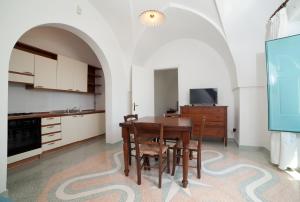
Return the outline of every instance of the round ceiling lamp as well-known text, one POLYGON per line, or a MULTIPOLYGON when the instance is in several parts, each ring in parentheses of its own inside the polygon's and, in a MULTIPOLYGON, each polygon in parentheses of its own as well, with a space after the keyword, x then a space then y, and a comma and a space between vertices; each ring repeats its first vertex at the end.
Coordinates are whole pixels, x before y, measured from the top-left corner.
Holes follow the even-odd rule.
POLYGON ((142 24, 147 25, 145 26, 150 26, 155 27, 161 25, 165 20, 165 15, 161 12, 157 10, 147 10, 143 12, 142 12, 139 17, 142 24))

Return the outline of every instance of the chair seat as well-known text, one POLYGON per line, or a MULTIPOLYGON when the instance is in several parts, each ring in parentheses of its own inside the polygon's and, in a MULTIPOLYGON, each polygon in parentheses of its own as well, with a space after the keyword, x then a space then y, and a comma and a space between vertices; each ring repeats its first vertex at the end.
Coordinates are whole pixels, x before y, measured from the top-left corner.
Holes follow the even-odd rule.
MULTIPOLYGON (((140 153, 144 155, 148 155, 153 156, 159 155, 159 145, 155 145, 141 144, 140 147, 140 153)), ((167 150, 168 148, 165 144, 162 148, 162 153, 165 153, 167 150)))
MULTIPOLYGON (((188 146, 188 149, 193 150, 197 150, 198 148, 198 141, 194 140, 190 140, 190 142, 188 146)), ((183 149, 183 145, 182 141, 178 141, 180 142, 178 143, 177 148, 182 149, 183 149)))

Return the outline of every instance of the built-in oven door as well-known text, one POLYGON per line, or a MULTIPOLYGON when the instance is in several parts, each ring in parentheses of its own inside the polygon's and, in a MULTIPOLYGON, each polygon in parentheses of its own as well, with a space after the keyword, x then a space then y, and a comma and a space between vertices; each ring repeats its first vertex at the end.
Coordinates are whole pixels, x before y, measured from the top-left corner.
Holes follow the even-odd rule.
POLYGON ((36 149, 41 148, 41 119, 39 118, 33 118, 33 119, 11 120, 8 123, 8 156, 11 156, 25 152, 36 149))

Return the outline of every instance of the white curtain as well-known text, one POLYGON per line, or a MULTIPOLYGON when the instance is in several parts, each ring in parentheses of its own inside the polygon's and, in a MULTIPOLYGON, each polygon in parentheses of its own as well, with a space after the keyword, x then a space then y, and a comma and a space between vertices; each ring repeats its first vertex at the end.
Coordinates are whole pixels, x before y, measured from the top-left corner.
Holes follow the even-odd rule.
MULTIPOLYGON (((280 169, 284 170, 288 168, 296 168, 300 167, 300 137, 297 138, 297 134, 288 132, 275 132, 271 134, 271 162, 278 165, 280 169)), ((288 20, 286 8, 282 8, 268 23, 267 25, 266 40, 270 40, 283 37, 288 34, 287 32, 288 20)))

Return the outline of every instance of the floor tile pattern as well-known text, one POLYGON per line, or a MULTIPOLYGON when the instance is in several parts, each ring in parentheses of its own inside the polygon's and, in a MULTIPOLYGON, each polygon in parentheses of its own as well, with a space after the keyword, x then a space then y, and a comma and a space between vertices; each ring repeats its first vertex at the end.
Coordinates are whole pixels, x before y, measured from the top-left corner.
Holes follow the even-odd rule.
MULTIPOLYGON (((227 148, 217 142, 204 142, 204 148, 202 152, 202 175, 200 180, 196 178, 196 169, 190 169, 188 188, 182 188, 181 184, 182 176, 182 168, 178 166, 174 177, 164 173, 161 190, 157 188, 158 183, 157 170, 142 171, 142 185, 138 186, 136 182, 136 175, 134 161, 128 178, 123 173, 123 162, 122 147, 120 143, 112 145, 106 144, 103 137, 91 142, 75 146, 43 156, 42 159, 18 168, 9 170, 8 183, 9 197, 14 201, 30 202, 35 201, 74 201, 78 202, 85 201, 124 201, 128 202, 135 201, 178 201, 182 202, 189 201, 269 201, 300 201, 300 181, 295 180, 269 163, 269 158, 266 152, 258 150, 240 149, 232 142, 227 148)), ((151 164, 156 163, 151 160, 151 164)))

